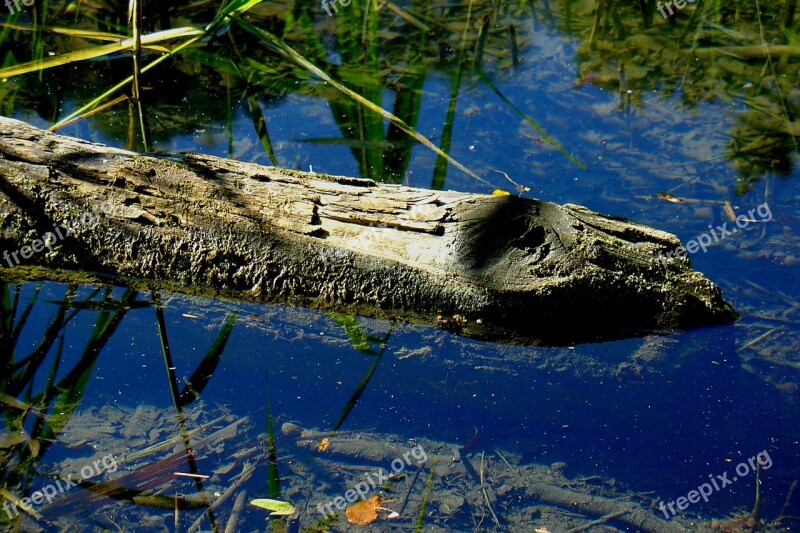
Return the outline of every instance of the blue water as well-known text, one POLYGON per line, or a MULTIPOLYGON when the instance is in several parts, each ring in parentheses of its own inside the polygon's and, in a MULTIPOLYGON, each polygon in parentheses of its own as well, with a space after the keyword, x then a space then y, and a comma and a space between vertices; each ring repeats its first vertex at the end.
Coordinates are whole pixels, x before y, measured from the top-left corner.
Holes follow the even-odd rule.
MULTIPOLYGON (((424 437, 468 446, 472 452, 498 450, 519 454, 524 462, 546 464, 566 462, 568 476, 607 476, 638 492, 652 491, 669 502, 708 481, 708 475, 732 474, 738 464, 764 451, 771 461, 770 468, 762 471, 767 514, 777 516, 799 465, 797 403, 742 367, 736 355, 735 326, 703 329, 676 335, 665 354, 667 361, 645 366, 644 374, 614 370, 642 344, 640 339, 565 348, 508 347, 470 341, 436 330, 364 320, 365 330, 382 338, 391 330, 387 348, 375 374, 340 431, 367 430, 410 438, 424 437), (432 348, 429 352, 406 358, 407 351, 432 348)), ((240 316, 220 363, 202 397, 206 403, 222 404, 238 416, 252 416, 258 432, 266 431, 265 405, 268 399, 277 419, 298 421, 308 428, 331 429, 374 359, 353 349, 340 329, 322 313, 283 307, 227 304, 222 308, 206 307, 207 301, 170 298, 165 316, 177 376, 182 386, 215 336, 227 312, 237 311, 240 316)), ((81 405, 153 405, 163 408, 166 417, 175 417, 157 334, 153 309, 132 309, 100 355, 81 405)), ((708 506, 694 505, 692 511, 714 513, 752 504, 753 473, 714 494, 708 506)), ((80 346, 95 312, 88 311, 66 331, 70 347, 80 346)), ((18 346, 35 345, 42 325, 31 322, 18 346)), ((48 283, 42 291, 50 299, 59 300, 66 288, 48 283)), ((53 462, 75 453, 55 446, 43 460, 53 462)), ((39 317, 50 317, 54 304, 44 304, 36 310, 39 317)), ((68 350, 61 365, 65 372, 76 360, 68 350)))
MULTIPOLYGON (((800 478, 799 367, 777 366, 761 355, 797 363, 798 329, 795 307, 786 302, 800 300, 797 265, 799 220, 797 175, 774 180, 771 220, 691 256, 693 265, 724 289, 726 298, 743 313, 740 323, 671 334, 654 363, 641 362, 641 370, 627 365, 648 340, 638 339, 562 348, 512 347, 472 341, 439 330, 361 319, 363 329, 380 337, 391 334, 376 372, 341 428, 440 440, 467 446, 465 454, 499 449, 519 454, 525 463, 567 463, 567 476, 603 476, 670 502, 725 472, 732 480, 737 466, 764 452, 771 465, 760 472, 766 517, 800 514, 800 496, 796 491, 787 509, 782 509, 792 482, 800 478), (784 328, 747 349, 744 345, 777 324, 784 328), (752 316, 760 313, 782 317, 790 322, 773 322, 752 316), (423 354, 401 359, 417 349, 423 354), (767 290, 759 293, 748 281, 767 290)), ((724 160, 728 130, 742 104, 702 103, 690 113, 680 105, 680 96, 648 98, 628 113, 614 111, 618 95, 589 84, 575 85, 574 45, 568 38, 537 33, 547 58, 525 61, 514 75, 494 79, 499 88, 587 167, 583 171, 549 146, 480 81, 467 76, 462 87, 451 155, 489 180, 496 188, 515 189, 496 169, 531 190, 524 194, 560 203, 570 202, 676 233, 685 242, 727 221, 721 203, 728 198, 738 214, 765 202, 765 180, 743 194, 735 196, 736 170, 724 160), (657 200, 660 191, 708 203, 673 203, 657 200)), ((258 433, 266 432, 266 402, 279 421, 298 421, 307 428, 331 429, 375 359, 352 348, 341 328, 323 313, 285 307, 211 302, 174 296, 164 310, 178 379, 184 382, 214 339, 227 312, 240 315, 220 364, 201 398, 208 404, 222 404, 238 416, 252 415, 258 433)), ((173 411, 152 308, 131 310, 98 359, 81 405, 159 405, 169 417, 173 411)), ((303 143, 313 123, 313 138, 338 135, 326 105, 309 98, 293 97, 265 108, 277 157, 287 167, 346 175, 358 174, 358 166, 346 147, 303 143)), ((755 480, 751 471, 690 510, 712 519, 753 505, 755 480)), ((427 81, 418 130, 436 141, 444 119, 450 78, 433 72, 427 81)), ((163 150, 189 149, 227 157, 227 132, 195 132, 156 147, 163 150)), ((430 187, 434 155, 417 146, 406 178, 410 186, 430 187)), ((249 118, 240 107, 234 113, 234 144, 247 140, 254 147, 242 156, 265 164, 249 118)), ((83 311, 70 329, 62 368, 69 368, 96 315, 83 311)), ((34 346, 55 307, 37 306, 19 346, 34 346)), ((469 192, 489 192, 488 187, 451 169, 445 187, 469 192)), ((55 445, 42 460, 53 463, 72 453, 55 445)), ((63 298, 65 287, 46 283, 44 291, 52 299, 63 298)), ((72 133, 112 144, 118 143, 74 126, 72 133)), ((46 375, 37 375, 33 388, 42 388, 46 375)), ((33 285, 27 284, 22 295, 31 296, 33 285)))

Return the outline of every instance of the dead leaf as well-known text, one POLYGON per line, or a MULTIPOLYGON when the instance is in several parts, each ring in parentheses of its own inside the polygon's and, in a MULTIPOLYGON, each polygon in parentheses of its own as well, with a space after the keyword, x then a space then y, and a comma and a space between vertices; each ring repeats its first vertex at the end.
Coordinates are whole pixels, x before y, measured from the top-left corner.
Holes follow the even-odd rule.
POLYGON ((380 495, 374 495, 373 497, 356 503, 348 507, 345 512, 347 520, 351 524, 360 526, 367 525, 373 522, 377 519, 380 505, 382 500, 380 495))
POLYGON ((674 196, 670 194, 658 193, 658 197, 659 199, 673 203, 682 203, 683 201, 682 199, 674 197, 674 196))

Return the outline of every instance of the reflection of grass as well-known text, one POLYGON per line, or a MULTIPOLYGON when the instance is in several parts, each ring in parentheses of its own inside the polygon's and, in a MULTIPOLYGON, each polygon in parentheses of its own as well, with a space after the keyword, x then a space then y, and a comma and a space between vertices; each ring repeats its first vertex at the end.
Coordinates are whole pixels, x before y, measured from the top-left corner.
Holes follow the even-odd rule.
MULTIPOLYGON (((27 304, 22 302, 22 287, 0 283, 0 413, 4 416, 6 437, 0 444, 0 495, 13 501, 17 494, 27 495, 38 463, 49 447, 56 442, 80 405, 101 352, 131 309, 150 307, 151 303, 137 300, 138 292, 128 288, 116 299, 110 287, 93 289, 85 298, 77 297, 77 286, 69 286, 62 301, 40 301, 41 285, 36 286, 27 304), (84 346, 72 367, 65 370, 64 362, 74 359, 64 350, 67 328, 80 312, 97 314, 84 346), (18 357, 22 335, 33 318, 43 315, 43 305, 55 305, 54 317, 46 325, 41 337, 27 356, 18 357), (42 381, 41 392, 35 393, 35 387, 42 381)), ((170 384, 175 404, 182 422, 182 409, 196 400, 207 386, 218 365, 236 320, 236 315, 227 316, 216 338, 193 372, 182 390, 178 389, 162 309, 157 305, 156 311, 158 330, 170 378, 170 384)), ((189 431, 181 433, 190 452, 189 431)))
POLYGON ((358 351, 364 354, 375 358, 367 373, 358 385, 346 404, 337 421, 331 431, 331 435, 337 431, 344 423, 351 412, 358 402, 374 374, 381 360, 391 334, 391 328, 384 338, 376 337, 365 333, 355 316, 332 312, 327 315, 344 329, 353 347, 358 351), (379 344, 379 350, 375 351, 371 344, 379 344))
POLYGON ((269 396, 269 384, 267 378, 267 394, 266 401, 267 423, 268 432, 267 436, 268 452, 268 492, 271 498, 277 498, 280 496, 279 477, 277 466, 277 452, 274 428, 274 420, 272 415, 271 402, 269 396))
MULTIPOLYGON (((208 384, 218 365, 236 320, 236 314, 228 316, 218 336, 189 379, 183 390, 179 391, 175 364, 174 364, 161 302, 158 293, 153 296, 158 334, 165 366, 167 373, 172 400, 176 409, 178 422, 185 450, 186 459, 190 473, 195 474, 199 471, 195 460, 195 456, 186 423, 184 408, 196 400, 208 384)), ((193 478, 198 494, 205 498, 202 478, 193 478)), ((206 503, 205 512, 211 524, 216 524, 213 512, 206 503)))
POLYGON ((623 84, 617 72, 620 64, 624 61, 627 87, 638 93, 646 94, 655 89, 667 95, 677 94, 689 108, 705 101, 742 102, 748 108, 737 116, 737 123, 729 132, 731 139, 728 155, 742 178, 736 186, 737 193, 745 192, 765 173, 790 174, 792 153, 797 152, 800 129, 793 118, 799 113, 794 85, 800 71, 794 16, 790 7, 795 1, 760 0, 755 4, 742 0, 727 2, 699 2, 682 10, 666 21, 658 14, 653 15, 653 2, 642 4, 596 1, 594 10, 567 25, 568 3, 564 0, 562 26, 588 37, 579 52, 581 79, 612 87, 623 84), (783 19, 784 28, 768 22, 783 19))
MULTIPOLYGON (((35 42, 50 49, 67 49, 51 57, 31 55, 28 62, 7 61, 8 67, 0 70, 2 76, 18 76, 25 72, 41 74, 46 69, 117 56, 134 54, 133 75, 125 77, 58 122, 54 127, 94 115, 100 123, 113 118, 118 104, 131 100, 128 147, 147 147, 150 135, 146 111, 139 94, 139 86, 168 84, 171 75, 162 68, 163 81, 154 78, 154 68, 167 60, 182 71, 207 67, 210 86, 216 86, 214 77, 222 78, 225 96, 203 102, 197 116, 224 115, 231 125, 238 94, 247 105, 262 146, 273 164, 279 163, 268 134, 259 96, 277 98, 293 93, 325 98, 363 177, 398 183, 405 177, 414 147, 420 143, 438 155, 432 179, 436 188, 442 188, 449 165, 488 185, 483 179, 449 155, 455 121, 455 101, 460 83, 458 74, 439 146, 417 131, 423 88, 430 66, 447 67, 447 50, 459 40, 459 64, 475 64, 474 55, 486 69, 502 63, 508 47, 508 31, 498 32, 493 28, 506 27, 529 9, 521 3, 471 0, 468 6, 415 0, 403 6, 371 0, 355 0, 332 19, 320 20, 318 5, 302 3, 291 10, 252 0, 230 0, 223 5, 210 24, 170 28, 164 8, 159 15, 161 31, 152 31, 154 16, 132 17, 134 38, 126 38, 118 24, 123 17, 101 1, 92 7, 77 6, 49 17, 49 26, 37 25, 35 42), (228 100, 226 113, 210 112, 208 105, 215 100, 228 100), (333 23, 335 42, 321 40, 319 31, 333 23), (83 27, 68 28, 76 19, 97 26, 102 32, 83 27), (392 92, 392 110, 384 109, 385 93, 392 92), (75 43, 98 43, 78 49, 74 49, 75 43), (133 98, 120 94, 131 85, 133 98), (482 21, 478 32, 471 20, 482 21), (237 94, 236 85, 246 86, 237 94)), ((28 86, 38 99, 45 93, 56 95, 52 106, 54 116, 64 105, 62 92, 28 86)), ((207 8, 203 3, 190 7, 179 1, 170 10, 191 13, 202 19, 207 8)), ((31 28, 5 28, 9 42, 31 28)), ((194 121, 181 120, 155 122, 164 129, 194 121)), ((512 32, 512 65, 516 60, 516 32, 512 32)), ((117 80, 120 72, 107 60, 107 68, 117 80)), ((132 2, 134 15, 142 10, 138 0, 132 2)), ((25 87, 29 75, 14 81, 25 87)))
MULTIPOLYGON (((272 34, 237 17, 237 24, 256 37, 269 49, 300 66, 315 76, 323 80, 351 99, 371 112, 381 116, 389 121, 398 128, 445 159, 458 169, 479 181, 483 181, 480 177, 437 147, 429 140, 396 116, 336 80, 272 34)), ((364 119, 358 112, 362 108, 356 108, 357 121, 359 134, 366 138, 367 133, 364 128, 374 128, 375 123, 364 119)), ((376 157, 373 152, 363 152, 362 164, 368 164, 368 159, 376 157)))
POLYGON ((41 287, 37 286, 32 297, 24 307, 20 303, 21 287, 0 284, 0 375, 0 402, 6 425, 6 432, 13 438, 5 443, 0 451, 0 473, 4 488, 27 494, 30 489, 31 473, 44 453, 56 440, 73 415, 83 396, 100 353, 136 300, 137 292, 128 289, 118 300, 114 299, 110 289, 105 290, 100 301, 93 300, 102 290, 97 289, 82 301, 76 298, 77 287, 69 286, 65 299, 57 304, 55 315, 45 329, 40 340, 28 356, 17 359, 21 334, 36 308, 41 287), (67 326, 81 310, 99 306, 94 325, 78 360, 62 379, 57 379, 64 356, 64 337, 67 326), (44 380, 43 391, 34 394, 34 386, 43 376, 44 380), (54 351, 50 367, 44 366, 47 356, 54 351))

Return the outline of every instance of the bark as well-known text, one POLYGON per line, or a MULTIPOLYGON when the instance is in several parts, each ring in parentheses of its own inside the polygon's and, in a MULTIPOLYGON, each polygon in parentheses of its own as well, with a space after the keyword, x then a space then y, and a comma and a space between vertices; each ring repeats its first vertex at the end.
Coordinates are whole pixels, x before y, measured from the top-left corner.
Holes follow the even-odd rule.
POLYGON ((657 254, 674 250, 681 244, 674 235, 570 205, 561 206, 533 199, 436 191, 381 184, 369 180, 285 170, 201 155, 143 155, 56 135, 15 120, 0 117, 0 264, 5 268, 19 263, 47 268, 50 277, 59 269, 110 275, 119 285, 145 280, 148 286, 254 301, 278 302, 435 324, 473 337, 538 344, 558 344, 632 336, 654 331, 730 322, 737 313, 724 301, 718 288, 681 258, 662 264, 657 254))

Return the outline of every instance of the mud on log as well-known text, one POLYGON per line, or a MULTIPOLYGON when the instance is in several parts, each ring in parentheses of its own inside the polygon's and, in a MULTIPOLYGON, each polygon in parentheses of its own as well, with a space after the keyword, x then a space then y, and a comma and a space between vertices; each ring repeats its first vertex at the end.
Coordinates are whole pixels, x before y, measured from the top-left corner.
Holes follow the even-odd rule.
MULTIPOLYGON (((559 205, 532 199, 435 191, 375 183, 371 180, 298 172, 200 155, 143 155, 56 135, 0 116, 0 252, 28 251, 16 256, 22 264, 115 276, 117 283, 137 284, 248 300, 278 302, 435 324, 474 337, 514 342, 556 344, 634 336, 648 330, 665 330, 729 322, 737 314, 722 298, 720 290, 681 257, 662 265, 657 253, 674 250, 680 243, 674 235, 599 214, 577 205, 559 205), (38 253, 29 248, 45 238, 52 242, 38 253)), ((0 263, 5 268, 17 262, 4 253, 0 263)), ((0 272, 7 280, 12 273, 4 268, 0 272)))

